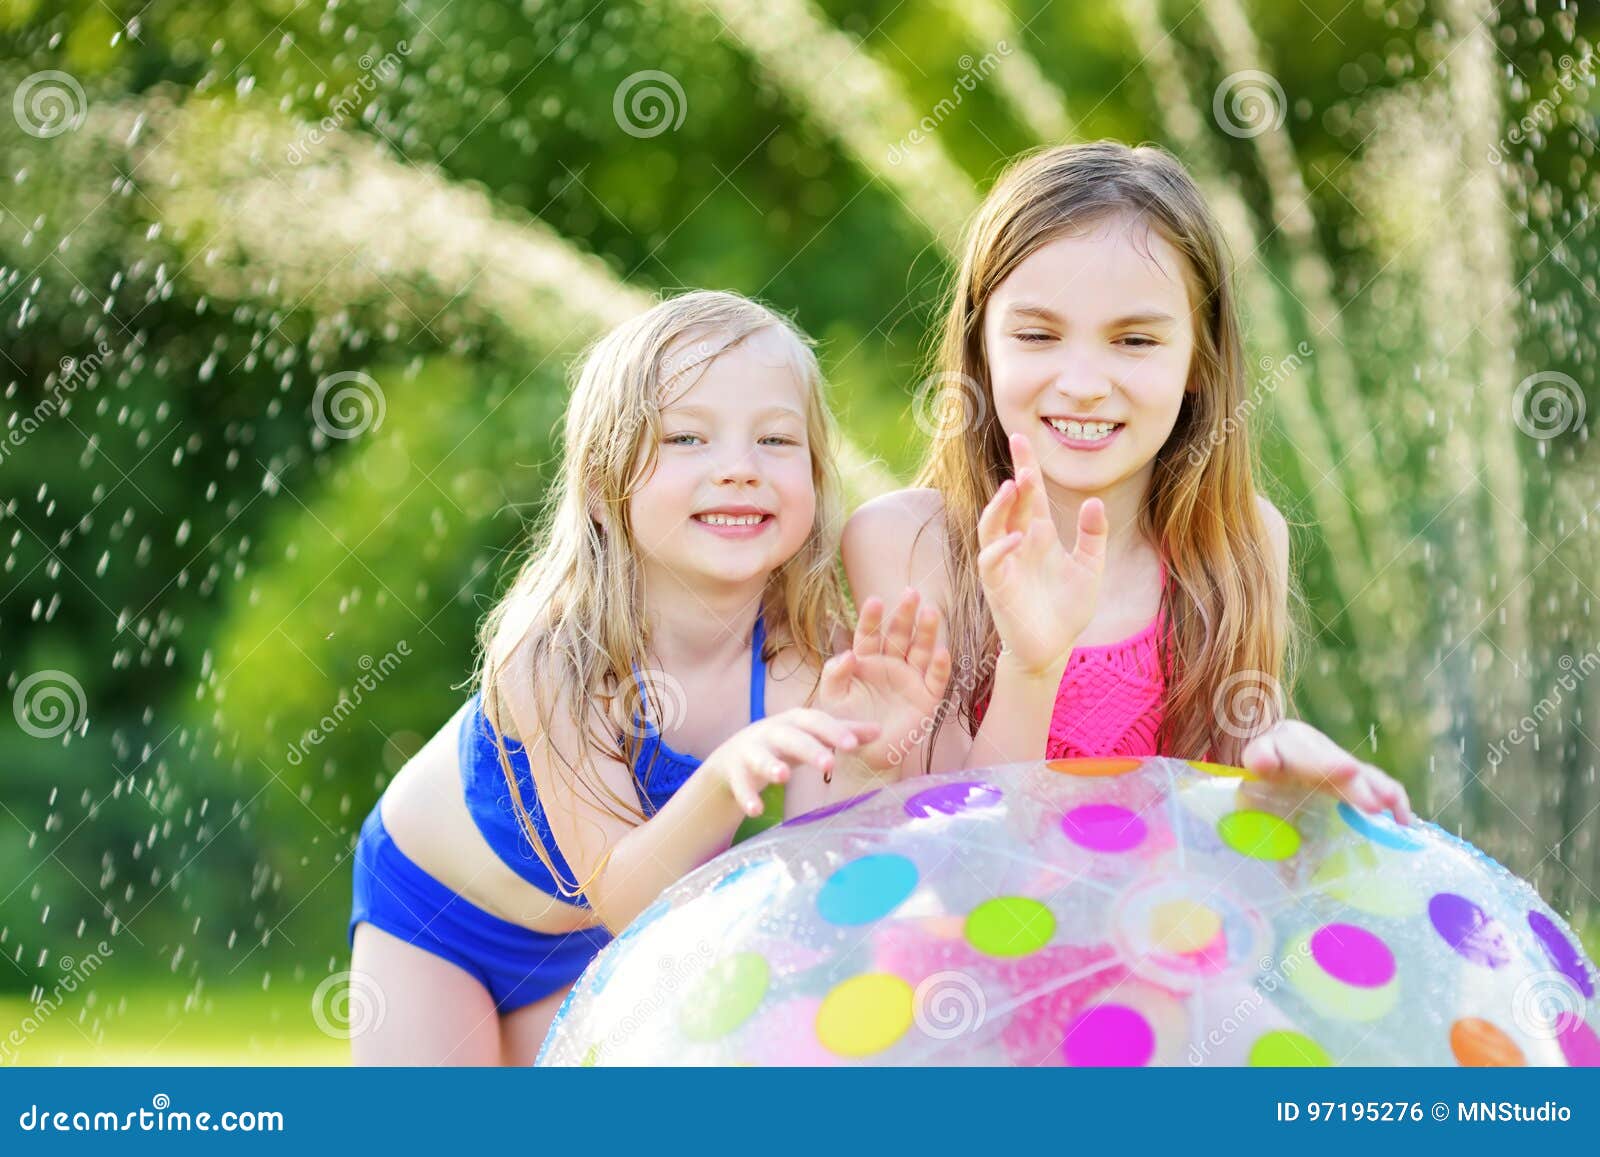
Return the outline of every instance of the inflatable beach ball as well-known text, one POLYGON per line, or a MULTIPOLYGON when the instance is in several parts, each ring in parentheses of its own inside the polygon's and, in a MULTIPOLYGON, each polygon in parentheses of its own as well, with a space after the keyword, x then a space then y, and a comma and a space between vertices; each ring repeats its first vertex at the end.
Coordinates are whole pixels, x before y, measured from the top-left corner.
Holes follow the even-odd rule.
POLYGON ((556 1018, 539 1064, 890 1065, 1600 1065, 1598 977, 1571 930, 1528 886, 1477 850, 1429 824, 1406 828, 1328 799, 1260 785, 1238 769, 1159 758, 1058 761, 912 779, 793 819, 727 852, 671 887, 595 959, 556 1018))

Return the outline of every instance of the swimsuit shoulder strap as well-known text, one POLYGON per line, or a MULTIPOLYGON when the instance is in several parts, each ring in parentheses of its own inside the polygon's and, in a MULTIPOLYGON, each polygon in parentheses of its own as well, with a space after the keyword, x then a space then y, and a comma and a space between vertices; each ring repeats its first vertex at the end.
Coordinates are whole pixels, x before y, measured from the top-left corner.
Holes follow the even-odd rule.
POLYGON ((765 637, 764 623, 762 617, 758 615, 753 632, 750 695, 750 721, 755 722, 765 717, 765 709, 766 663, 763 656, 765 637))

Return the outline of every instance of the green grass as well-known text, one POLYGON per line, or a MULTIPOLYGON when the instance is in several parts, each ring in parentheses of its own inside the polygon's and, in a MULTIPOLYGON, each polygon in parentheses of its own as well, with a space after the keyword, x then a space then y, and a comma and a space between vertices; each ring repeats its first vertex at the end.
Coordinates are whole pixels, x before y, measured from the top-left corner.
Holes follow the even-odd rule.
POLYGON ((347 1065, 350 1043, 323 1034, 311 1015, 311 989, 284 988, 207 991, 199 996, 151 985, 126 988, 109 995, 103 990, 66 996, 61 1006, 38 1019, 34 1005, 24 997, 0 996, 0 1047, 0 1063, 27 1065, 198 1065, 347 1065), (25 1038, 20 1047, 5 1044, 13 1027, 25 1038), (22 1025, 32 1015, 38 1026, 31 1033, 22 1025))

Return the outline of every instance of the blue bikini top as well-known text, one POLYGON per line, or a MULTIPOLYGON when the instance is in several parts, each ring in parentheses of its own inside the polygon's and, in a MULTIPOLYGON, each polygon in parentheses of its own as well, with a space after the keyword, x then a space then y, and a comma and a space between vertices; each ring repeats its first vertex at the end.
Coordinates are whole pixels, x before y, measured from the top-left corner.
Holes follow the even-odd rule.
MULTIPOLYGON (((499 858, 522 878, 553 897, 582 908, 589 906, 584 896, 563 896, 549 868, 541 861, 516 812, 500 762, 494 729, 484 713, 481 692, 474 694, 459 733, 458 750, 465 803, 480 833, 499 858)), ((632 774, 641 809, 647 818, 660 811, 703 761, 672 749, 662 739, 655 723, 634 715, 634 725, 642 738, 632 774)), ((557 844, 538 796, 524 745, 507 737, 505 744, 520 796, 546 853, 569 889, 577 880, 557 844)), ((765 717, 766 665, 762 654, 765 636, 762 620, 758 617, 753 634, 749 702, 751 723, 765 717)), ((646 715, 650 715, 644 684, 635 666, 634 674, 646 715)))

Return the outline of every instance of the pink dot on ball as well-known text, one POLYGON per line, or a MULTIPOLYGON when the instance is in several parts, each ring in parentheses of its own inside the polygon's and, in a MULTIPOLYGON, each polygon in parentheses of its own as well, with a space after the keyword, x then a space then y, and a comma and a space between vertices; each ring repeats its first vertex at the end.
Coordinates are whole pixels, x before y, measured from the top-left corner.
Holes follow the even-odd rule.
POLYGON ((1373 933, 1354 925, 1342 923, 1330 923, 1318 929, 1310 939, 1311 953, 1317 964, 1330 976, 1339 981, 1356 987, 1375 988, 1388 983, 1395 974, 1395 959, 1386 944, 1373 933))
POLYGON ((1107 852, 1123 852, 1138 846, 1148 835, 1147 825, 1138 814, 1122 806, 1106 804, 1090 804, 1075 808, 1064 815, 1061 822, 1064 834, 1076 844, 1092 851, 1107 852))
POLYGON ((1066 1064, 1074 1066, 1128 1067, 1147 1065, 1155 1052, 1155 1036, 1150 1024, 1140 1013, 1126 1005, 1107 1003, 1090 1008, 1074 1019, 1067 1029, 1062 1048, 1066 1064))
POLYGON ((1570 1012, 1563 1012, 1557 1023, 1557 1040, 1564 1055, 1571 1067, 1600 1067, 1600 1036, 1579 1016, 1570 1012))

